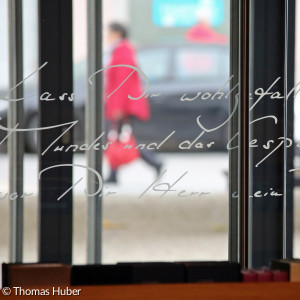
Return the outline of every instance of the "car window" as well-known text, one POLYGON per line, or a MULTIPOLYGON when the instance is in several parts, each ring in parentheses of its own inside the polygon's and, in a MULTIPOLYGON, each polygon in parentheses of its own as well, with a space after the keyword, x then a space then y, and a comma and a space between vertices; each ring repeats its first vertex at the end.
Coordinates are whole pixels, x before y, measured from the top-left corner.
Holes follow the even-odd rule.
POLYGON ((145 73, 147 77, 150 82, 166 80, 168 79, 170 70, 169 63, 169 59, 170 53, 169 49, 153 48, 151 49, 140 49, 138 52, 138 63, 141 70, 145 73))
POLYGON ((175 52, 175 75, 176 79, 181 80, 197 80, 214 79, 218 80, 227 77, 229 73, 228 51, 221 51, 225 49, 201 47, 193 48, 189 48, 185 47, 177 48, 175 52))

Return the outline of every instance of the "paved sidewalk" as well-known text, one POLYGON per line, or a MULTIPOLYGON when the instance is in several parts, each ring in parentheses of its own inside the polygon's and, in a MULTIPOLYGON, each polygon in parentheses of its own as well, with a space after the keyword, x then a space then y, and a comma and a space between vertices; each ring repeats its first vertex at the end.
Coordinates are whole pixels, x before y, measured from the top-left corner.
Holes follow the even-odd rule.
MULTIPOLYGON (((218 192, 226 192, 227 179, 223 172, 224 170, 228 170, 228 155, 225 153, 206 153, 200 154, 190 153, 172 153, 168 154, 164 153, 159 155, 163 163, 162 171, 165 172, 160 181, 161 183, 166 182, 172 184, 184 174, 185 174, 174 187, 178 192, 184 189, 188 192, 208 192, 213 193, 218 192)), ((118 185, 105 185, 104 192, 108 189, 121 194, 132 195, 141 194, 156 178, 155 171, 143 161, 140 159, 120 168, 118 176, 119 180, 118 185)), ((26 154, 24 164, 24 192, 36 194, 38 185, 38 163, 35 155, 30 155, 26 154)), ((87 171, 81 167, 74 167, 73 181, 75 182, 82 177, 83 179, 73 190, 75 196, 84 196, 84 190, 86 186, 86 175, 87 171)), ((8 191, 8 160, 6 155, 0 155, 0 163, 1 167, 0 180, 0 192, 4 193, 8 191)), ((84 154, 75 154, 73 163, 82 166, 86 165, 84 154)), ((103 177, 106 178, 109 170, 107 162, 104 161, 103 177)))
MULTIPOLYGON (((225 154, 212 153, 181 155, 176 154, 162 155, 166 172, 159 183, 173 183, 188 170, 188 172, 174 187, 178 191, 209 192, 204 195, 197 194, 190 197, 179 197, 177 192, 170 192, 160 199, 161 192, 155 191, 148 191, 142 198, 138 199, 140 194, 155 180, 155 172, 141 161, 137 161, 120 170, 120 185, 105 185, 104 191, 113 190, 118 193, 105 197, 103 201, 103 263, 113 263, 119 261, 167 261, 190 260, 226 260, 228 244, 228 194, 226 188, 226 177, 222 174, 227 165, 227 158, 225 154)), ((33 156, 25 156, 25 191, 35 193, 24 200, 24 262, 37 262, 37 188, 37 162, 33 156)), ((88 201, 84 195, 83 191, 85 187, 84 183, 74 189, 74 229, 73 264, 86 263, 87 237, 87 207, 88 201)), ((0 262, 8 261, 9 229, 9 200, 0 200, 0 262)), ((298 187, 295 191, 295 256, 300 257, 300 190, 298 187)), ((3 167, 0 176, 0 187, 2 192, 7 191, 7 160, 5 156, 0 156, 0 163, 3 167)), ((84 155, 76 155, 73 163, 84 164, 84 155)), ((75 168, 74 180, 85 175, 75 168)), ((105 162, 104 171, 106 177, 108 170, 105 162)))

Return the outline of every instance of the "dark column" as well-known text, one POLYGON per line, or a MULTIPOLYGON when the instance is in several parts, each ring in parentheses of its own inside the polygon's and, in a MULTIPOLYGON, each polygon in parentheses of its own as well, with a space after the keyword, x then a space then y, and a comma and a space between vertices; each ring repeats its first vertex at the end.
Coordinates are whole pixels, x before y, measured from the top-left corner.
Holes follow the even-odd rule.
MULTIPOLYGON (((286 1, 276 0, 256 0, 251 2, 252 18, 251 27, 252 33, 251 50, 251 71, 250 79, 252 92, 260 87, 266 91, 278 77, 282 77, 270 90, 284 95, 285 89, 290 90, 294 84, 294 49, 295 13, 295 1, 289 1, 288 40, 286 38, 286 1), (288 61, 286 57, 286 49, 288 53, 288 61), (288 72, 285 71, 288 66, 288 72)), ((251 148, 251 155, 252 183, 250 187, 250 194, 259 191, 263 194, 267 192, 272 188, 279 193, 284 194, 286 190, 287 210, 287 220, 286 253, 288 257, 292 256, 293 210, 293 181, 292 174, 285 171, 292 168, 293 160, 293 147, 286 149, 286 154, 283 146, 273 153, 267 159, 257 166, 259 162, 279 144, 278 138, 285 136, 284 126, 285 114, 284 100, 273 100, 266 96, 251 110, 251 120, 270 115, 275 116, 278 120, 277 124, 271 119, 266 119, 250 125, 251 131, 251 139, 257 139, 258 148, 251 148), (262 147, 268 140, 275 140, 269 150, 262 147), (287 182, 288 189, 284 188, 287 182), (284 177, 287 173, 286 183, 284 177)), ((252 242, 251 253, 253 266, 257 267, 269 264, 271 259, 284 257, 284 236, 283 232, 284 224, 284 197, 272 197, 268 195, 260 198, 252 197, 252 231, 251 236, 252 242)), ((287 127, 288 137, 293 138, 293 107, 289 104, 287 111, 289 120, 287 127)), ((250 100, 250 107, 257 100, 258 96, 253 96, 254 100, 250 100)))
MULTIPOLYGON (((73 91, 72 76, 72 0, 39 0, 39 49, 40 53, 39 60, 40 66, 48 62, 40 72, 39 94, 50 92, 55 101, 39 101, 39 127, 53 126, 73 121, 73 109, 72 102, 59 100, 59 96, 67 92, 69 96, 73 91)), ((57 199, 67 190, 71 187, 72 179, 72 166, 52 168, 41 173, 39 184, 39 262, 56 262, 71 263, 72 259, 72 190, 58 201, 57 199)), ((72 163, 72 151, 65 152, 61 151, 53 151, 56 146, 67 146, 72 143, 72 132, 68 131, 51 147, 44 153, 48 146, 62 134, 66 127, 57 127, 57 128, 40 131, 39 140, 39 166, 40 172, 51 166, 72 163)))

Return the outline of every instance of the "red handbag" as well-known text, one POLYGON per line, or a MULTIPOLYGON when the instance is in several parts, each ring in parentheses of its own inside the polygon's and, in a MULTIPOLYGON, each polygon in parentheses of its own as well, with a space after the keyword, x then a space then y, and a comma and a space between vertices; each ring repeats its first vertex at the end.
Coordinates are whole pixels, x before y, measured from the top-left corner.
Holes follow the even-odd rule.
POLYGON ((120 135, 115 138, 109 138, 107 142, 112 142, 105 151, 106 158, 107 158, 111 168, 116 169, 122 165, 127 164, 131 162, 140 157, 140 152, 136 149, 137 145, 136 141, 131 131, 132 130, 124 129, 122 128, 120 135))

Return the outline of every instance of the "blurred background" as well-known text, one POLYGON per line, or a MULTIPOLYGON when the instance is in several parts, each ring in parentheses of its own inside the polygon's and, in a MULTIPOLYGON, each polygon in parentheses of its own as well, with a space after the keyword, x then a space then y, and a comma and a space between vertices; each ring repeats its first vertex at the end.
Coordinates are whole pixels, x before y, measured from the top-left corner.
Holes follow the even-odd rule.
MULTIPOLYGON (((150 84, 147 96, 151 113, 150 120, 133 125, 133 131, 139 144, 161 143, 171 132, 175 132, 154 155, 162 163, 161 170, 162 176, 157 183, 175 183, 171 191, 161 198, 161 192, 154 190, 152 184, 157 178, 157 172, 140 158, 118 169, 117 183, 105 183, 103 202, 103 263, 129 261, 228 260, 228 174, 229 156, 227 148, 228 139, 228 128, 226 124, 218 129, 208 133, 195 141, 202 131, 195 120, 201 114, 201 123, 208 129, 218 127, 228 118, 229 98, 224 96, 229 92, 229 29, 230 23, 229 0, 103 0, 103 64, 108 64, 111 49, 107 41, 108 26, 112 22, 121 23, 128 28, 130 41, 136 50, 138 67, 146 74, 150 84), (180 150, 178 145, 187 140, 195 143, 188 149, 180 150), (221 87, 224 94, 221 98, 210 99, 221 87), (195 99, 191 101, 181 101, 182 97, 195 99), (177 195, 184 190, 184 198, 177 195), (114 193, 106 196, 108 192, 114 193)), ((76 127, 74 144, 84 144, 84 110, 87 92, 87 0, 73 0, 73 50, 74 72, 74 119, 80 121, 76 127)), ((24 246, 24 262, 37 261, 38 160, 36 155, 37 141, 35 132, 29 132, 25 137, 26 153, 24 163, 24 192, 33 194, 24 200, 25 217, 24 246)), ((73 244, 73 264, 87 263, 87 200, 84 194, 85 179, 74 189, 73 244)), ((37 0, 25 0, 24 5, 24 78, 38 68, 37 0)), ((0 175, 0 262, 8 261, 9 227, 8 164, 5 142, 1 144, 0 164, 2 171, 0 175)), ((25 112, 26 126, 34 128, 37 124, 38 90, 38 76, 36 74, 25 82, 25 112)), ((8 47, 0 47, 0 95, 8 95, 8 47)), ((297 186, 295 192, 295 257, 300 255, 300 206, 300 194, 297 186)), ((7 45, 7 0, 0 0, 0 45, 7 45)), ((7 117, 7 102, 0 101, 1 125, 5 124, 7 117)), ((299 109, 296 108, 295 139, 300 140, 299 109)), ((74 156, 74 164, 85 164, 85 154, 77 151, 74 156)), ((103 178, 108 178, 110 171, 109 164, 104 154, 103 178)), ((300 58, 298 54, 296 64, 296 82, 300 81, 300 58)), ((83 176, 78 168, 74 168, 74 182, 83 176)), ((297 48, 299 44, 300 30, 298 21, 297 28, 297 48)), ((300 165, 297 156, 294 163, 300 165)), ((298 5, 296 14, 300 13, 298 5)))

